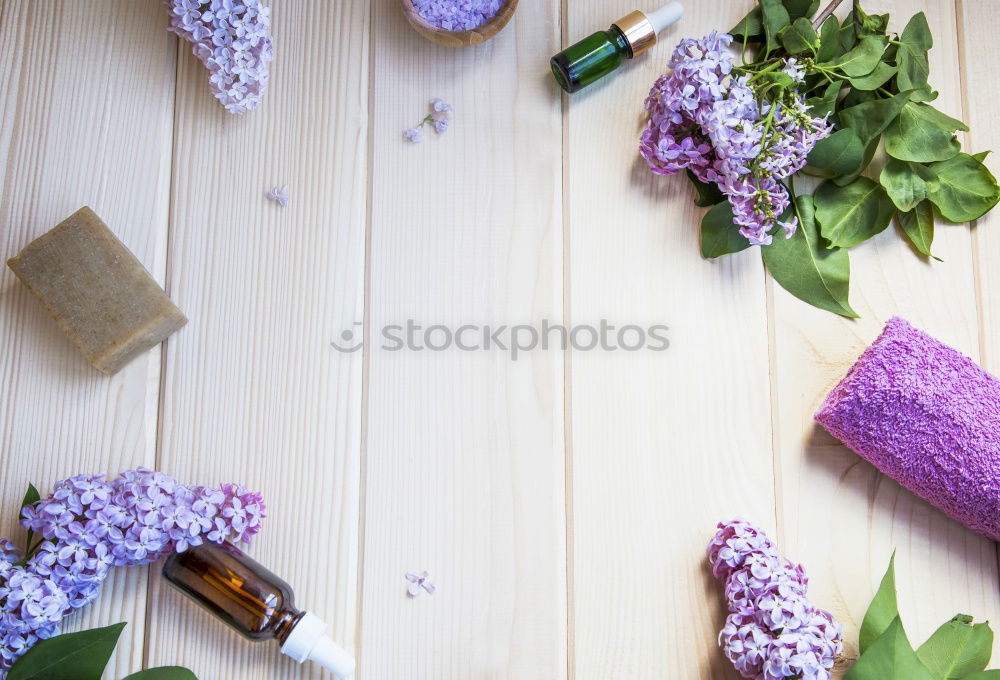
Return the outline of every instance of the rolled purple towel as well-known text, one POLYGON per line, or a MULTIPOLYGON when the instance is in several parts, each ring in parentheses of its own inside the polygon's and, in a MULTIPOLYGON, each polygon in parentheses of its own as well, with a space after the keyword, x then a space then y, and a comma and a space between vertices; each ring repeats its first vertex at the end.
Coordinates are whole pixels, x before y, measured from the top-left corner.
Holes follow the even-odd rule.
POLYGON ((824 428, 884 473, 974 531, 1000 542, 1000 382, 964 355, 915 328, 902 318, 892 317, 875 343, 869 346, 839 384, 830 393, 814 417, 824 428))

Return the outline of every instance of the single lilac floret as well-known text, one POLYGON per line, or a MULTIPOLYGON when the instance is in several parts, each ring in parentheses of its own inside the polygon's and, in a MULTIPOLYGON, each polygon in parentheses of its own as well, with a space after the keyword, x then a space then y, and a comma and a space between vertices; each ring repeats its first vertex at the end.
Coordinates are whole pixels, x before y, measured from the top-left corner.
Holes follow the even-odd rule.
POLYGON ((278 203, 282 207, 286 207, 289 200, 289 185, 286 184, 281 187, 273 186, 266 194, 266 198, 271 201, 278 203))

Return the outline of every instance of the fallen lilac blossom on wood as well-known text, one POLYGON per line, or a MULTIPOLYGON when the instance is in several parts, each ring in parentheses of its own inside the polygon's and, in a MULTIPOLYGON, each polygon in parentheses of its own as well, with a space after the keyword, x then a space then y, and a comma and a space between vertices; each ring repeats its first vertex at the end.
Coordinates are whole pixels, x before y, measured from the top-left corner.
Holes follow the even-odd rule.
POLYGON ((266 198, 271 201, 276 202, 282 207, 286 206, 289 200, 289 193, 288 191, 289 185, 286 184, 279 189, 277 186, 273 186, 266 194, 266 198))
POLYGON ((711 540, 707 552, 713 575, 724 584, 729 614, 718 640, 720 647, 742 677, 757 680, 781 680, 785 679, 832 680, 831 671, 837 659, 843 652, 842 629, 829 612, 815 606, 808 597, 808 581, 803 567, 779 555, 776 546, 760 529, 745 521, 738 519, 718 524, 718 530, 711 540))
POLYGON ((418 124, 411 128, 407 129, 403 132, 405 139, 412 143, 419 143, 425 140, 423 129, 424 125, 431 125, 437 134, 442 134, 448 130, 452 119, 453 107, 440 98, 435 98, 430 101, 429 105, 431 110, 418 124))
POLYGON ((423 590, 430 594, 434 594, 436 587, 429 579, 429 572, 425 570, 419 575, 408 571, 404 576, 409 583, 407 590, 408 596, 412 598, 420 595, 423 590))

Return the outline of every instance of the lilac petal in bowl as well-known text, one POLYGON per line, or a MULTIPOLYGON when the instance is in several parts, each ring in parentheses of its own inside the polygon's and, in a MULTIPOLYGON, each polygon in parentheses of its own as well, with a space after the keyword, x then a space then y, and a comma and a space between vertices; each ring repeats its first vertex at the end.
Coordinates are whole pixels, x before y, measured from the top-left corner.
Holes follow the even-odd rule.
POLYGON ((408 21, 419 34, 432 41, 444 45, 454 47, 466 47, 481 43, 492 38, 504 28, 513 16, 518 4, 518 0, 504 0, 496 14, 475 29, 455 31, 441 28, 432 24, 422 17, 415 6, 413 0, 400 0, 403 11, 408 21))

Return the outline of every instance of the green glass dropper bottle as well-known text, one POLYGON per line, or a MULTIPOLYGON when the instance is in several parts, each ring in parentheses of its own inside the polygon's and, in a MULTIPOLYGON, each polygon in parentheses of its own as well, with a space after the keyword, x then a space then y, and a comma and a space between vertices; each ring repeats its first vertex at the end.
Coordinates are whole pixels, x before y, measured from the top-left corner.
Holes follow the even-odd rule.
POLYGON ((677 2, 671 2, 658 9, 650 12, 634 11, 613 24, 608 30, 596 32, 562 51, 551 59, 551 66, 554 77, 564 90, 573 93, 600 79, 618 68, 625 59, 631 59, 656 43, 658 33, 681 18, 683 14, 683 6, 677 2))

